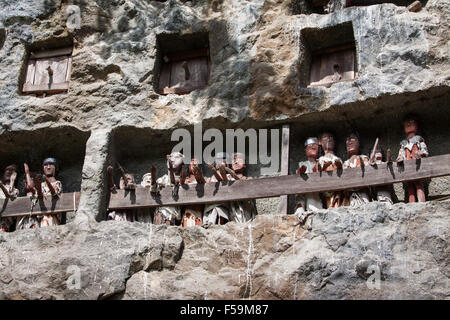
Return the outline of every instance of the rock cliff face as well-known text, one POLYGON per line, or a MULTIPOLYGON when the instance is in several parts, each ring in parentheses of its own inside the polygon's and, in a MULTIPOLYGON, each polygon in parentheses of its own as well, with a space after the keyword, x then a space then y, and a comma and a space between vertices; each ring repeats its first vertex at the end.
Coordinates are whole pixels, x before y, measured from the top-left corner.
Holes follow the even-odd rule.
POLYGON ((358 209, 342 208, 322 211, 313 216, 312 230, 306 231, 295 216, 258 216, 253 222, 245 224, 230 223, 205 229, 200 227, 183 228, 124 222, 102 222, 83 229, 73 223, 66 225, 0 235, 0 298, 5 299, 235 299, 245 298, 268 299, 449 299, 449 247, 450 201, 419 204, 399 204, 391 206, 373 202, 358 209))
MULTIPOLYGON (((423 10, 409 13, 403 0, 398 6, 381 0, 370 6, 357 5, 328 15, 314 13, 306 0, 166 0, 0 0, 0 167, 27 162, 36 173, 44 156, 58 158, 64 191, 81 191, 79 209, 66 226, 0 234, 0 298, 87 298, 91 299, 176 298, 267 298, 272 299, 353 298, 448 298, 448 202, 388 206, 372 203, 358 210, 346 208, 321 212, 315 216, 312 231, 305 231, 294 216, 277 216, 278 199, 257 200, 260 215, 252 224, 189 229, 141 224, 105 222, 107 199, 105 167, 118 161, 139 178, 155 163, 161 176, 165 169, 165 155, 174 147, 170 137, 173 129, 186 128, 192 131, 197 124, 223 131, 227 128, 279 128, 281 124, 291 123, 290 172, 295 173, 297 162, 304 159, 303 140, 327 130, 337 134, 337 155, 346 158, 343 140, 350 131, 360 132, 363 152, 369 153, 375 138, 379 136, 383 149, 391 148, 395 157, 402 136, 401 118, 412 111, 420 116, 422 133, 433 156, 450 151, 448 104, 450 96, 449 30, 450 2, 437 0, 422 1, 423 10), (159 94, 156 89, 160 73, 161 45, 171 46, 168 35, 184 38, 204 34, 209 44, 210 72, 208 86, 185 95, 159 94), (22 89, 28 57, 32 51, 58 48, 73 45, 72 70, 68 92, 43 97, 23 94, 22 89), (343 44, 350 40, 355 44, 357 77, 355 81, 335 83, 330 87, 307 87, 312 54, 323 46, 343 44), (72 26, 75 13, 79 13, 79 26, 72 26)), ((449 194, 449 178, 432 179, 428 187, 430 195, 449 194)), ((260 177, 262 164, 249 167, 249 176, 260 177)), ((23 191, 23 173, 20 169, 17 185, 23 191)), ((401 186, 396 186, 397 197, 402 200, 401 186)))

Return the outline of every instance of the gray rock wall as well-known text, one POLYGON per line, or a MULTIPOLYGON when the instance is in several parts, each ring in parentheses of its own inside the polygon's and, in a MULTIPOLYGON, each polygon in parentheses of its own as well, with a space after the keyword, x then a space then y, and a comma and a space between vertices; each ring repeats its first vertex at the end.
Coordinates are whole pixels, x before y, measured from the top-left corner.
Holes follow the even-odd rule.
POLYGON ((62 226, 20 231, 0 235, 0 299, 240 299, 244 298, 271 299, 449 299, 449 292, 449 201, 416 204, 398 204, 390 206, 374 202, 357 209, 345 208, 323 210, 313 216, 312 231, 305 230, 294 216, 258 216, 253 222, 244 224, 231 223, 206 229, 199 227, 184 228, 138 223, 106 221, 82 229, 73 223, 62 226))
MULTIPOLYGON (((298 161, 304 160, 303 143, 306 137, 330 130, 336 133, 338 155, 345 159, 344 140, 349 131, 357 131, 362 138, 362 150, 368 154, 376 137, 380 138, 383 149, 390 148, 395 156, 402 136, 401 119, 412 111, 421 117, 421 130, 432 155, 446 154, 450 150, 448 105, 450 76, 449 57, 450 47, 448 25, 450 6, 448 1, 434 0, 422 1, 424 8, 418 13, 407 12, 405 0, 398 6, 391 3, 353 7, 328 15, 314 14, 303 0, 202 0, 182 2, 178 0, 157 1, 119 0, 0 0, 0 166, 17 163, 19 170, 19 186, 22 190, 23 177, 22 162, 29 162, 33 171, 37 171, 44 156, 56 156, 61 164, 60 176, 67 191, 81 191, 80 207, 75 217, 71 213, 67 226, 0 236, 1 250, 11 250, 27 238, 26 250, 44 251, 45 256, 26 257, 14 255, 14 260, 2 261, 2 265, 36 266, 43 260, 42 271, 54 263, 46 257, 61 256, 66 258, 55 271, 59 275, 68 265, 80 264, 89 275, 86 293, 65 292, 61 287, 61 279, 54 283, 54 271, 44 271, 44 281, 34 288, 30 283, 41 277, 36 273, 3 273, 0 278, 4 298, 13 298, 17 295, 29 298, 70 298, 143 297, 245 297, 249 295, 268 298, 355 297, 360 293, 365 297, 378 297, 374 292, 344 284, 336 290, 322 280, 335 271, 326 258, 318 258, 309 253, 313 267, 306 265, 299 272, 289 271, 289 283, 298 283, 291 277, 302 277, 312 287, 297 291, 279 284, 258 291, 236 285, 235 280, 212 278, 219 283, 217 293, 203 292, 206 283, 197 290, 186 283, 178 284, 188 291, 151 293, 153 286, 173 286, 172 280, 157 280, 162 273, 172 279, 180 243, 194 243, 182 237, 208 239, 212 232, 215 243, 243 240, 228 232, 247 232, 247 227, 226 227, 225 231, 187 231, 169 228, 171 241, 150 245, 146 242, 147 230, 157 230, 165 236, 166 229, 140 225, 97 223, 105 218, 107 193, 105 182, 105 167, 118 161, 139 180, 155 164, 161 176, 165 170, 165 156, 177 142, 170 142, 171 132, 178 127, 192 130, 195 124, 202 123, 203 129, 278 128, 285 123, 291 124, 290 173, 295 172, 298 161), (210 48, 211 72, 208 87, 183 95, 160 95, 155 90, 161 57, 157 42, 167 34, 188 36, 199 33, 207 34, 210 48), (336 34, 336 26, 350 23, 356 47, 358 77, 355 81, 334 84, 329 88, 307 88, 310 49, 302 34, 306 31, 326 43, 341 40, 336 34), (28 54, 33 50, 56 48, 68 45, 74 46, 69 92, 41 97, 21 94, 28 54), (101 257, 95 266, 104 282, 98 283, 91 263, 85 264, 84 241, 100 246, 87 255, 94 257, 103 250, 103 239, 110 243, 115 236, 118 254, 114 259, 101 257), (80 28, 69 28, 73 6, 78 6, 80 14, 80 28), (151 283, 144 293, 135 288, 145 278, 151 283), (59 247, 54 245, 55 236, 64 243, 69 239, 75 242, 59 247), (141 258, 154 250, 158 252, 149 262, 141 258), (324 291, 312 289, 318 284, 326 286, 324 291), (137 236, 135 241, 125 234, 126 230, 137 236), (128 249, 142 242, 140 249, 128 249), (154 268, 158 273, 147 273, 154 268)), ((442 290, 429 288, 406 295, 391 280, 391 294, 388 289, 378 296, 387 298, 404 297, 449 297, 442 290)), ((420 272, 406 280, 396 273, 400 264, 393 261, 392 278, 416 288, 427 287, 420 272)), ((428 187, 430 195, 449 194, 449 178, 431 180, 428 187)), ((260 214, 277 214, 279 199, 260 199, 257 203, 260 214)), ((427 260, 433 277, 437 277, 437 288, 444 286, 437 266, 427 260)), ((371 203, 365 210, 371 215, 392 213, 371 203)), ((248 166, 248 176, 262 176, 261 164, 248 166)), ((356 279, 351 267, 339 266, 350 282, 356 279)), ((441 212, 448 212, 448 205, 428 204, 424 207, 441 212)), ((404 243, 390 251, 402 259, 404 243)), ((208 279, 220 267, 200 271, 208 279)), ((402 185, 395 185, 397 197, 403 199, 402 185)), ((397 229, 401 231, 410 220, 399 220, 397 229)), ((423 208, 413 206, 411 220, 423 208)), ((448 221, 439 216, 436 222, 448 227, 448 221)), ((394 209, 410 211, 410 207, 400 204, 394 209)), ((357 253, 365 267, 364 254, 357 253)), ((272 221, 270 217, 261 217, 260 221, 272 221)), ((323 234, 335 232, 324 227, 323 234)))

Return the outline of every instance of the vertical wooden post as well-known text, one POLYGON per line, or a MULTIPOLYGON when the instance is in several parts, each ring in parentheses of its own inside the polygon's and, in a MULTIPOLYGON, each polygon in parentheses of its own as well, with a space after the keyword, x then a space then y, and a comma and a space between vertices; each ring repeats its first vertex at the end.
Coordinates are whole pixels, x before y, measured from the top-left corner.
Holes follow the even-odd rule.
MULTIPOLYGON (((282 139, 281 162, 281 175, 288 175, 289 173, 289 144, 290 132, 290 128, 289 124, 286 124, 282 126, 282 139)), ((286 195, 282 195, 284 196, 280 196, 280 214, 287 214, 288 212, 288 196, 286 195)))

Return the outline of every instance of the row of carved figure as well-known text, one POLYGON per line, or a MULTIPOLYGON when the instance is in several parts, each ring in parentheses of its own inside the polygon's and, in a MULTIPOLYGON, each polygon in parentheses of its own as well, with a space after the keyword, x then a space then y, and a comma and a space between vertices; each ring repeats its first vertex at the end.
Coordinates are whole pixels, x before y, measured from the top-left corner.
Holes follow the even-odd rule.
MULTIPOLYGON (((163 224, 189 226, 200 225, 223 224, 229 221, 245 222, 253 219, 257 212, 254 200, 204 205, 174 206, 164 206, 155 208, 116 210, 108 214, 108 219, 117 220, 151 222, 155 224, 163 224)), ((220 181, 252 179, 245 176, 245 155, 238 153, 233 154, 231 162, 227 153, 217 153, 214 165, 208 165, 213 174, 210 178, 203 177, 196 159, 191 160, 188 171, 183 170, 183 154, 174 151, 167 158, 168 173, 157 179, 155 168, 143 176, 141 186, 156 192, 160 188, 182 184, 213 183, 220 181)), ((384 161, 382 152, 377 140, 370 156, 360 154, 360 145, 358 136, 354 134, 349 135, 346 140, 348 159, 344 162, 334 154, 335 144, 333 135, 329 133, 322 133, 319 139, 312 137, 307 139, 304 145, 307 160, 299 163, 298 174, 307 174, 315 172, 343 169, 379 164, 384 161), (324 154, 319 157, 320 146, 324 154)), ((312 212, 324 208, 361 205, 370 201, 370 189, 363 189, 298 195, 296 213, 304 221, 312 212)), ((31 174, 27 163, 24 164, 26 193, 31 199, 31 207, 42 197, 60 196, 63 184, 56 178, 56 159, 48 158, 43 161, 43 174, 31 174)), ((418 123, 415 117, 406 117, 403 123, 406 139, 401 141, 399 153, 396 162, 401 164, 404 160, 417 159, 429 156, 426 144, 422 137, 418 135, 418 123)), ((58 225, 61 219, 60 215, 49 215, 33 216, 29 215, 15 219, 10 217, 0 218, 0 230, 4 232, 11 230, 14 225, 16 230, 54 225, 58 225)), ((5 169, 0 186, 0 199, 15 199, 20 191, 15 187, 17 168, 14 164, 5 169)), ((425 202, 425 193, 422 180, 407 183, 408 202, 425 202)), ((373 187, 373 200, 392 203, 392 186, 373 187)), ((133 189, 137 187, 133 174, 125 173, 120 166, 121 174, 119 189, 133 189)), ((115 192, 113 168, 108 166, 109 187, 111 192, 115 192)), ((391 162, 390 150, 388 148, 386 161, 391 162)))
MULTIPOLYGON (((156 208, 117 210, 109 213, 108 219, 120 221, 134 221, 151 222, 155 224, 162 224, 188 226, 208 226, 212 224, 224 224, 229 221, 244 222, 251 220, 257 213, 255 201, 249 200, 207 205, 171 206, 164 206, 156 208)), ((228 154, 223 152, 217 154, 213 165, 208 165, 214 175, 208 179, 204 177, 195 158, 191 159, 188 170, 183 170, 184 162, 182 153, 174 152, 167 156, 167 163, 168 173, 156 180, 156 168, 152 167, 151 172, 144 174, 141 184, 143 188, 149 188, 152 192, 156 192, 161 188, 183 184, 212 183, 223 181, 230 181, 252 179, 244 176, 245 164, 245 156, 240 153, 233 153, 230 169, 229 164, 230 160, 228 154)), ((126 173, 120 168, 121 174, 119 189, 136 189, 136 183, 133 174, 126 173)), ((108 166, 110 191, 114 193, 117 187, 114 183, 113 168, 108 166)))
MULTIPOLYGON (((305 174, 315 172, 362 167, 368 165, 378 165, 384 162, 392 162, 391 157, 391 153, 388 148, 386 158, 384 159, 382 150, 377 140, 369 157, 360 153, 360 142, 357 134, 350 134, 346 139, 346 147, 348 159, 344 162, 334 154, 335 144, 333 135, 329 133, 322 133, 319 139, 312 137, 307 139, 304 145, 307 160, 299 163, 298 174, 305 174), (319 146, 322 148, 324 154, 319 158, 319 146)), ((307 222, 308 229, 311 223, 311 219, 307 219, 313 212, 324 208, 323 202, 326 208, 334 207, 349 206, 356 207, 370 201, 372 193, 374 201, 393 203, 392 197, 393 191, 392 185, 387 185, 371 188, 357 189, 351 190, 309 194, 297 196, 297 207, 296 214, 298 214, 302 222, 307 222)), ((401 141, 398 156, 396 160, 398 164, 405 160, 420 159, 429 155, 427 147, 423 138, 418 135, 418 122, 415 117, 407 116, 403 123, 404 131, 407 138, 401 141)), ((408 202, 426 202, 424 187, 422 180, 407 183, 407 188, 408 202)))
MULTIPOLYGON (((238 201, 225 204, 197 205, 172 207, 167 206, 154 209, 130 209, 110 212, 108 218, 112 220, 153 222, 155 224, 163 224, 188 226, 199 225, 223 224, 229 221, 245 222, 251 220, 257 213, 254 201, 238 201)), ((196 159, 191 160, 188 173, 183 168, 183 155, 177 151, 168 156, 167 163, 168 173, 156 180, 156 169, 152 166, 152 172, 144 174, 141 187, 149 188, 153 193, 161 188, 178 184, 213 183, 219 181, 250 179, 244 176, 245 164, 245 155, 236 152, 232 157, 231 168, 227 162, 228 157, 227 153, 219 153, 216 157, 214 165, 208 165, 213 174, 211 178, 205 179, 200 170, 196 159)), ((344 162, 334 154, 335 144, 333 135, 329 133, 322 133, 320 139, 313 137, 308 138, 304 144, 307 160, 299 163, 298 174, 306 174, 317 172, 361 167, 367 165, 378 165, 385 161, 392 162, 389 148, 387 152, 387 159, 383 159, 383 154, 377 139, 370 156, 360 154, 360 142, 357 134, 350 134, 346 139, 346 147, 349 158, 344 162), (320 147, 324 154, 319 157, 320 147)), ((372 193, 369 188, 361 189, 300 195, 296 197, 296 213, 302 221, 312 221, 306 218, 313 212, 325 208, 345 206, 351 206, 355 207, 368 202, 372 199, 383 202, 393 203, 392 197, 393 191, 392 185, 372 188, 372 193)), ((400 149, 396 162, 400 163, 405 160, 416 159, 429 156, 427 147, 422 137, 418 135, 418 121, 410 116, 405 119, 403 124, 406 137, 400 144, 400 149)), ((407 183, 408 202, 425 202, 425 197, 423 182, 419 181, 407 183)), ((120 166, 121 174, 119 189, 133 189, 137 187, 133 174, 125 173, 120 166)), ((113 168, 108 166, 109 183, 111 192, 115 192, 117 187, 114 183, 113 168)))
MULTIPOLYGON (((24 164, 25 176, 25 190, 27 195, 31 200, 30 206, 34 206, 37 202, 39 198, 46 197, 59 196, 62 192, 62 185, 60 181, 56 179, 56 160, 53 158, 46 158, 43 162, 42 169, 44 174, 35 174, 31 173, 27 164, 24 164)), ((30 216, 32 215, 15 218, 10 217, 0 218, 0 231, 3 232, 11 231, 15 224, 15 230, 24 229, 35 228, 60 224, 60 215, 46 215, 30 216)), ((2 181, 0 181, 0 199, 9 199, 13 200, 19 195, 19 191, 15 186, 17 175, 17 168, 14 164, 6 167, 4 172, 2 181)))

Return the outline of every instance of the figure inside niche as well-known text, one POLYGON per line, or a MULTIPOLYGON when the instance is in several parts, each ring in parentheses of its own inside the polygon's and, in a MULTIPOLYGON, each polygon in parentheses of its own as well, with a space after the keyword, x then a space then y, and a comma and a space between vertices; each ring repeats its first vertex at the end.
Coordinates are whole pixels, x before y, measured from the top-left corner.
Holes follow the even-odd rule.
MULTIPOLYGON (((326 132, 321 134, 319 142, 322 148, 324 155, 319 158, 317 167, 319 171, 329 171, 338 170, 342 169, 343 165, 342 160, 334 154, 335 144, 334 136, 330 132, 326 132)), ((345 200, 341 191, 334 191, 332 192, 324 192, 323 195, 325 199, 326 204, 326 208, 331 208, 343 206, 348 204, 345 200)))
MULTIPOLYGON (((393 190, 393 186, 391 185, 384 185, 382 186, 372 187, 373 191, 374 197, 377 201, 382 202, 393 204, 392 195, 394 191, 393 190)), ((391 154, 389 148, 387 151, 387 159, 385 162, 383 152, 380 146, 378 144, 375 149, 374 157, 373 162, 371 165, 378 165, 382 164, 386 162, 392 162, 390 154, 391 154)))
POLYGON ((325 77, 320 81, 325 84, 327 85, 324 85, 328 88, 331 87, 332 83, 342 80, 342 75, 340 71, 340 67, 339 64, 334 64, 333 67, 333 74, 325 77))
MULTIPOLYGON (((108 220, 123 221, 127 221, 131 222, 135 221, 135 217, 136 211, 133 209, 124 209, 120 210, 111 211, 108 215, 108 220)), ((119 183, 119 189, 126 190, 132 190, 136 189, 136 184, 135 180, 134 175, 129 173, 125 173, 125 172, 121 166, 118 167, 121 173, 121 177, 119 183)), ((112 166, 108 166, 107 171, 109 183, 109 187, 111 192, 115 192, 117 188, 114 182, 114 170, 112 166)))
MULTIPOLYGON (((428 157, 429 153, 427 147, 423 138, 418 135, 419 126, 418 124, 417 117, 413 116, 407 116, 403 123, 406 139, 400 142, 400 148, 398 156, 396 160, 398 164, 402 164, 404 160, 420 159, 424 157, 428 157)), ((407 188, 408 202, 416 202, 416 196, 418 202, 425 202, 426 199, 423 181, 419 180, 420 181, 407 182, 407 188)))
POLYGON ((336 11, 341 10, 347 7, 351 6, 351 0, 330 0, 324 7, 324 13, 332 13, 336 11))
MULTIPOLYGON (((367 166, 369 163, 369 157, 360 153, 360 141, 358 135, 352 132, 346 139, 346 148, 349 158, 344 162, 343 169, 351 168, 355 168, 367 166)), ((370 203, 370 198, 369 189, 365 188, 361 189, 346 190, 344 193, 346 194, 346 202, 349 202, 350 206, 355 207, 359 206, 365 203, 370 203)))
MULTIPOLYGON (((174 187, 180 184, 181 176, 184 163, 183 161, 184 155, 179 152, 173 152, 169 155, 167 155, 167 165, 168 173, 161 177, 157 179, 157 184, 161 187, 174 187)), ((181 206, 161 206, 163 207, 158 207, 155 211, 154 219, 153 224, 161 224, 174 225, 179 223, 181 219, 181 206)))
MULTIPOLYGON (((230 215, 231 221, 242 223, 252 220, 257 214, 256 203, 254 199, 252 200, 234 201, 230 203, 230 215)), ((232 168, 225 167, 225 169, 229 174, 228 180, 247 180, 251 178, 245 176, 245 171, 246 167, 245 160, 245 155, 241 153, 234 153, 232 161, 232 168)))
MULTIPOLYGON (((37 191, 38 196, 42 195, 44 197, 59 197, 62 192, 62 183, 56 179, 57 168, 56 167, 57 163, 55 158, 46 158, 43 162, 43 177, 44 181, 41 182, 40 186, 37 191)), ((43 215, 40 219, 40 227, 59 225, 61 220, 61 213, 56 215, 43 215)), ((38 181, 40 178, 38 175, 38 181)))
MULTIPOLYGON (((203 215, 204 205, 200 204, 196 205, 183 206, 183 210, 181 226, 185 227, 196 226, 201 226, 203 223, 203 215)), ((189 176, 185 179, 181 178, 181 184, 185 183, 191 185, 200 184, 204 184, 206 181, 198 165, 198 160, 192 157, 189 167, 189 176)))
MULTIPOLYGON (((36 178, 36 176, 30 172, 28 165, 24 162, 25 180, 25 188, 26 194, 34 204, 38 202, 38 196, 34 181, 36 178)), ((17 217, 16 230, 27 229, 34 229, 40 227, 40 222, 38 216, 34 215, 29 215, 27 216, 17 217)))
MULTIPOLYGON (((230 203, 218 203, 213 204, 206 204, 203 217, 203 226, 207 227, 214 224, 218 224, 222 225, 226 223, 231 220, 230 211, 230 203)), ((213 165, 208 165, 214 175, 207 180, 208 183, 216 183, 222 181, 227 181, 231 179, 231 175, 226 171, 229 162, 229 155, 224 152, 220 152, 216 154, 215 160, 213 165)))
MULTIPOLYGON (((323 204, 319 193, 309 193, 307 194, 301 194, 296 196, 297 209, 296 209, 295 213, 299 218, 301 223, 306 223, 307 229, 311 229, 312 225, 312 218, 308 218, 312 213, 318 210, 323 209, 323 204)), ((307 160, 299 162, 298 167, 297 174, 307 174, 319 171, 318 170, 318 163, 317 159, 319 156, 319 140, 315 137, 311 137, 306 140, 304 144, 307 160)))
MULTIPOLYGON (((153 193, 158 191, 158 186, 156 180, 156 168, 152 165, 150 172, 143 175, 140 185, 148 190, 153 193)), ((154 212, 155 208, 138 208, 132 210, 136 212, 134 217, 136 221, 140 222, 149 223, 153 223, 154 212)))
MULTIPOLYGON (((0 181, 0 199, 8 199, 13 200, 18 197, 19 191, 15 187, 15 182, 17 175, 17 169, 14 164, 6 167, 3 174, 2 181, 0 181)), ((11 217, 0 218, 0 232, 6 232, 10 231, 14 223, 14 219, 11 217)))

